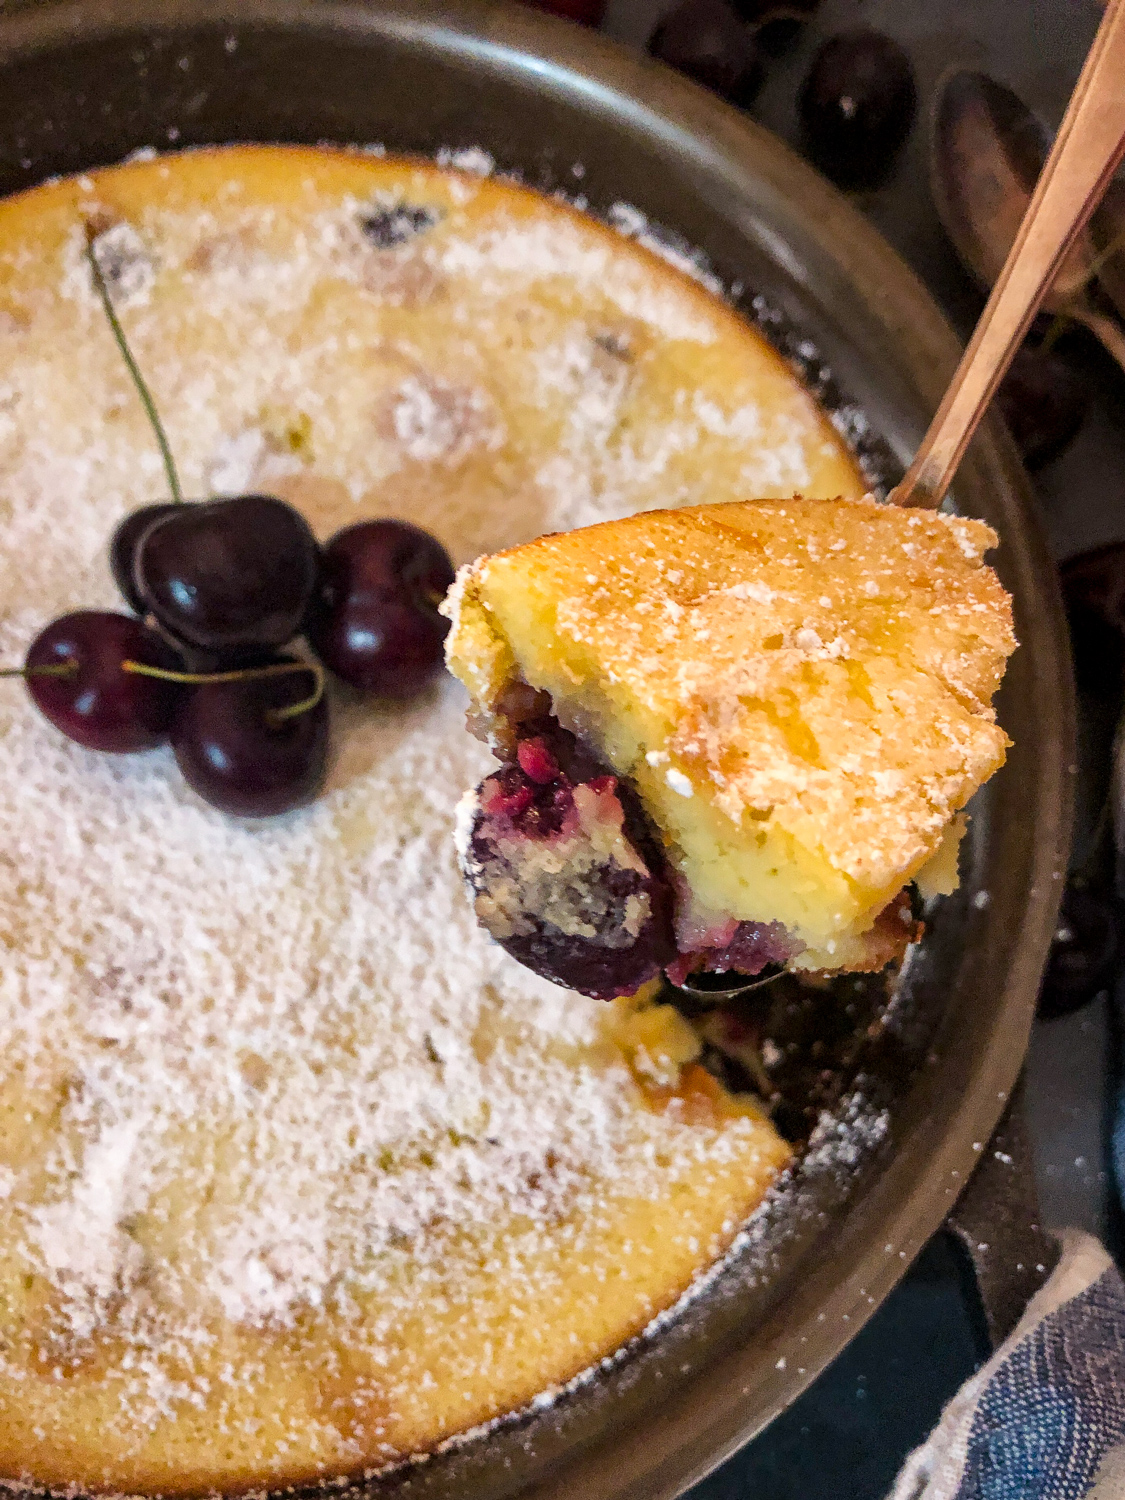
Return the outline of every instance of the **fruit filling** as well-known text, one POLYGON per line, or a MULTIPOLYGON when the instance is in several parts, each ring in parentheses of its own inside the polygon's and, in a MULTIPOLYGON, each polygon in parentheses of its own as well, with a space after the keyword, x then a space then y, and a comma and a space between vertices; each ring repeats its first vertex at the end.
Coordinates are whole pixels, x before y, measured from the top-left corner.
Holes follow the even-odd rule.
POLYGON ((667 864, 658 839, 634 791, 550 715, 550 698, 520 683, 508 688, 503 714, 492 721, 495 747, 506 762, 463 800, 459 842, 462 865, 480 924, 517 960, 541 976, 599 999, 631 994, 664 971, 680 985, 691 973, 736 971, 753 977, 769 965, 785 965, 802 947, 779 923, 753 923, 701 909, 682 880, 667 864))
POLYGON ((469 794, 463 802, 458 849, 480 923, 515 959, 542 976, 599 999, 631 994, 674 959, 672 890, 658 846, 631 790, 584 750, 574 736, 556 726, 553 733, 517 739, 512 759, 469 794))
POLYGON ((712 912, 699 906, 681 875, 675 881, 675 938, 678 956, 665 970, 674 984, 683 985, 691 974, 735 972, 753 977, 769 966, 784 966, 805 947, 778 922, 762 923, 738 920, 729 914, 712 912))

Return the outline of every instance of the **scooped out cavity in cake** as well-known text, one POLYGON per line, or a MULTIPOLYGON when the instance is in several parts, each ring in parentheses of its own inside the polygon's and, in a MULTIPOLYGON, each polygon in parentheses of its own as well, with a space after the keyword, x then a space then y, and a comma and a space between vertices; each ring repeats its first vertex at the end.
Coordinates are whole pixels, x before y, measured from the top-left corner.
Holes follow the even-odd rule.
POLYGON ((1015 642, 1009 597, 983 557, 997 536, 982 522, 885 506, 868 499, 749 501, 652 512, 538 540, 463 567, 449 603, 448 664, 471 692, 473 724, 504 763, 461 803, 458 848, 478 920, 510 953, 537 973, 596 997, 622 994, 663 971, 678 984, 697 971, 759 973, 770 964, 815 971, 875 971, 899 959, 920 933, 908 884, 948 888, 966 801, 1003 763, 1007 739, 990 705, 1015 642))

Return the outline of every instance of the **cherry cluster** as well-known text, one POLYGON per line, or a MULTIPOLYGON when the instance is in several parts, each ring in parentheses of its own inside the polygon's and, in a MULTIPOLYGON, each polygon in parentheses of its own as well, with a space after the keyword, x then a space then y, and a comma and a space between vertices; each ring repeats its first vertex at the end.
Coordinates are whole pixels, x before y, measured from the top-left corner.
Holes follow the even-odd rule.
MULTIPOLYGON (((881 181, 910 131, 917 111, 917 85, 910 60, 895 39, 866 26, 831 35, 818 50, 799 92, 797 107, 804 147, 820 168, 846 187, 870 187, 881 181)), ((646 44, 651 54, 742 108, 749 108, 766 78, 768 61, 788 50, 819 6, 820 0, 678 0, 662 17, 646 44)), ((602 23, 607 0, 526 0, 537 8, 595 27, 602 23)))
POLYGON ((222 811, 244 817, 274 816, 310 800, 324 784, 330 742, 324 668, 361 693, 402 700, 421 692, 440 670, 447 624, 437 609, 454 577, 450 558, 433 536, 406 522, 385 517, 345 527, 321 547, 300 512, 279 498, 254 493, 186 503, 153 401, 128 348, 89 239, 88 256, 96 289, 160 444, 173 500, 136 509, 119 524, 110 543, 110 570, 133 614, 84 610, 55 619, 32 643, 23 666, 0 675, 22 677, 35 704, 63 733, 88 748, 113 752, 139 752, 170 740, 180 769, 194 790, 222 811), (310 652, 302 657, 293 647, 302 636, 310 652))
MULTIPOLYGON (((916 79, 908 56, 894 39, 867 26, 832 35, 818 50, 798 93, 797 110, 804 147, 818 167, 847 187, 870 187, 882 181, 913 124, 917 107, 916 79)), ((661 22, 648 43, 649 52, 740 106, 749 107, 764 80, 767 58, 787 49, 817 7, 819 0, 682 0, 661 22)))
POLYGON ((127 516, 111 539, 111 570, 134 614, 80 610, 51 622, 31 644, 21 674, 36 705, 66 735, 89 748, 114 752, 144 751, 170 738, 182 775, 199 794, 226 813, 256 818, 281 813, 314 797, 324 781, 329 740, 323 666, 358 691, 401 700, 420 692, 440 669, 446 624, 436 609, 454 575, 450 561, 437 540, 408 523, 391 519, 370 520, 343 529, 321 549, 301 514, 280 499, 261 494, 147 506, 127 516), (293 641, 302 634, 315 655, 311 661, 294 653, 293 641))

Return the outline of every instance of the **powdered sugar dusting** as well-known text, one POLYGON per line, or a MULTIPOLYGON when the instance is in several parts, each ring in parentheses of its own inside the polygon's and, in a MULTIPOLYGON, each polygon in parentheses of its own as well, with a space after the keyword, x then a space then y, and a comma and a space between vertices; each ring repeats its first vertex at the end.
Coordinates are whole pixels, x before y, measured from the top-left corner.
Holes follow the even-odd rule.
POLYGON ((760 1285, 772 1280, 783 1243, 807 1218, 822 1217, 825 1202, 844 1198, 859 1173, 872 1162, 890 1133, 889 1111, 874 1105, 860 1087, 843 1096, 835 1110, 822 1112, 799 1165, 787 1168, 769 1189, 758 1211, 737 1233, 724 1253, 694 1277, 691 1284, 674 1304, 658 1313, 639 1334, 612 1354, 550 1390, 544 1391, 523 1409, 448 1440, 438 1451, 450 1452, 504 1426, 548 1410, 624 1366, 650 1342, 688 1317, 694 1305, 728 1281, 740 1287, 760 1285))
POLYGON ((811 1137, 802 1165, 805 1176, 810 1177, 821 1171, 850 1172, 856 1169, 865 1156, 870 1155, 886 1137, 889 1127, 889 1115, 885 1109, 872 1109, 862 1094, 857 1091, 844 1099, 836 1113, 823 1115, 811 1137))
MULTIPOLYGON (((258 827, 225 819, 186 790, 167 751, 125 758, 95 756, 60 738, 12 683, 0 698, 0 938, 0 1054, 11 1139, 0 1195, 0 1271, 42 1279, 47 1321, 28 1336, 66 1366, 102 1337, 113 1340, 116 1440, 125 1447, 170 1413, 211 1400, 207 1380, 245 1388, 255 1369, 207 1364, 223 1328, 303 1331, 325 1317, 357 1330, 354 1357, 370 1354, 404 1311, 403 1272, 440 1279, 453 1227, 480 1246, 517 1217, 510 1284, 555 1247, 560 1224, 590 1235, 611 1202, 665 1195, 672 1184, 735 1162, 753 1134, 749 1120, 717 1130, 643 1108, 621 1053, 606 1042, 602 1007, 530 977, 481 934, 462 889, 453 838, 455 801, 492 763, 463 727, 464 694, 451 679, 408 708, 334 701, 336 755, 327 792, 311 807, 258 827)), ((416 238, 381 248, 363 233, 363 198, 315 199, 299 223, 232 190, 196 213, 148 208, 104 230, 97 249, 166 422, 188 494, 268 485, 302 506, 320 535, 368 514, 402 514, 436 532, 459 562, 555 528, 691 496, 691 482, 777 461, 783 486, 808 469, 825 429, 795 387, 777 409, 725 402, 721 375, 700 408, 693 388, 678 389, 666 424, 648 370, 676 344, 709 349, 726 335, 695 294, 563 218, 455 218, 481 188, 468 178, 447 189, 403 167, 401 188, 436 210, 416 238), (516 305, 540 320, 522 345, 516 305)), ((116 607, 105 543, 123 513, 162 495, 162 468, 84 269, 78 219, 55 248, 5 241, 4 259, 31 290, 0 319, 0 401, 0 659, 15 662, 46 619, 73 607, 116 607)), ((326 1415, 321 1464, 345 1467, 360 1441, 326 1415)), ((0 1370, 21 1380, 20 1351, 8 1350, 0 1370)), ((96 180, 82 201, 100 212, 96 180)))
POLYGON ((483 177, 488 177, 495 171, 496 163, 491 153, 478 146, 457 148, 440 148, 436 154, 436 159, 439 166, 448 167, 464 172, 468 172, 483 177))
POLYGON ((599 288, 627 315, 658 323, 665 337, 709 343, 715 339, 714 323, 681 297, 660 286, 638 266, 615 255, 610 244, 591 242, 571 222, 505 222, 478 237, 450 240, 436 258, 441 271, 484 280, 485 286, 503 281, 506 290, 514 277, 532 280, 553 276, 575 276, 599 288))
POLYGON ((663 226, 654 225, 642 211, 632 204, 617 202, 610 207, 607 217, 619 233, 635 240, 645 248, 651 250, 679 270, 692 277, 716 295, 721 295, 724 289, 720 280, 712 271, 706 258, 699 250, 663 226))

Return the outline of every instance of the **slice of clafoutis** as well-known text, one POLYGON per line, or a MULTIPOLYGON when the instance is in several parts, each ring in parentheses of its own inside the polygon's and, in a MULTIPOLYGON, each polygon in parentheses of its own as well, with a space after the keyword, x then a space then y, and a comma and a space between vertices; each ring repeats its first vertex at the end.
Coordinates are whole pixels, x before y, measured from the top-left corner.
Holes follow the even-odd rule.
POLYGON ((811 971, 875 970, 897 961, 920 932, 911 893, 954 889, 964 803, 1002 765, 1008 741, 990 705, 1015 642, 1009 596, 982 557, 998 537, 982 522, 863 501, 798 499, 726 503, 647 513, 532 542, 463 567, 449 599, 448 662, 471 694, 470 726, 489 741, 502 764, 461 802, 457 844, 479 921, 516 959, 547 978, 597 997, 628 993, 663 970, 676 982, 703 971, 756 974, 769 964, 811 971))

